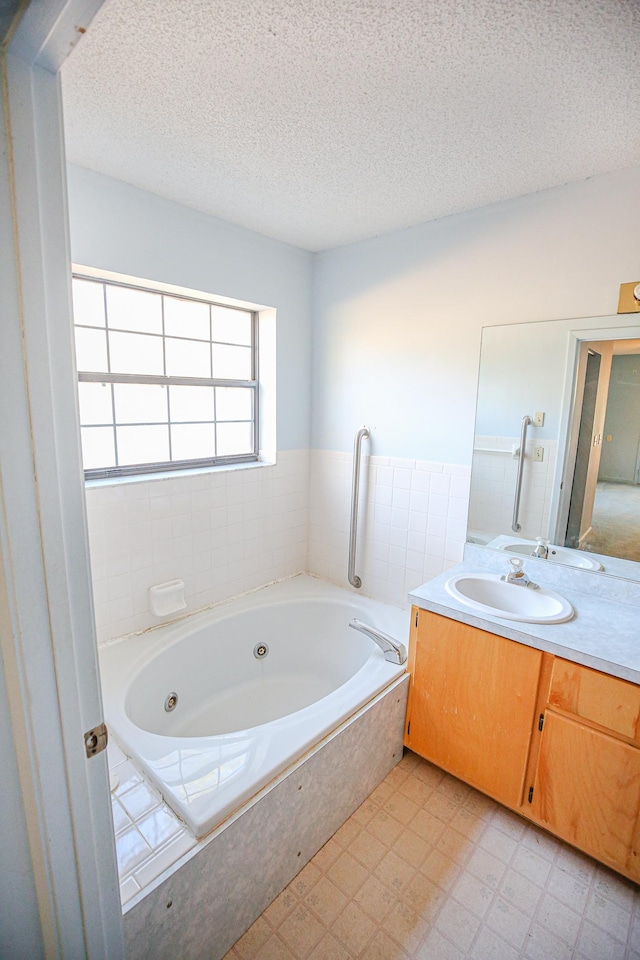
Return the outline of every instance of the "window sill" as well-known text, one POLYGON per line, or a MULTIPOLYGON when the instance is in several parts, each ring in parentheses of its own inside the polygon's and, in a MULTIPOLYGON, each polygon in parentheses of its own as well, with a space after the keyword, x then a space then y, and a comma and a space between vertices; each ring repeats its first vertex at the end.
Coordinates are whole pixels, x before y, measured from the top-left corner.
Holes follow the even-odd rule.
POLYGON ((269 458, 247 463, 229 464, 224 464, 216 466, 137 474, 123 477, 114 477, 86 480, 84 489, 100 488, 132 484, 157 480, 166 480, 197 476, 259 469, 265 467, 276 466, 276 458, 269 458))

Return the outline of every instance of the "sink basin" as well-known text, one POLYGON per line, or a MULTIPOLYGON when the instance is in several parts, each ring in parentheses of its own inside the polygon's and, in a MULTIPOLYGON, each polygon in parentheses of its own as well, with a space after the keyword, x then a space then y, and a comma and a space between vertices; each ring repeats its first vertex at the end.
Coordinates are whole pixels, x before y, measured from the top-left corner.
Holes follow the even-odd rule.
MULTIPOLYGON (((602 564, 580 551, 549 544, 548 551, 549 551, 548 560, 570 566, 590 570, 603 570, 602 564)), ((500 544, 499 549, 521 556, 530 556, 536 545, 535 541, 519 540, 500 544)))
POLYGON ((555 592, 542 587, 534 589, 505 582, 496 574, 463 574, 452 576, 445 584, 445 589, 454 599, 478 612, 505 619, 531 623, 559 623, 569 621, 575 614, 572 605, 564 598, 555 592))

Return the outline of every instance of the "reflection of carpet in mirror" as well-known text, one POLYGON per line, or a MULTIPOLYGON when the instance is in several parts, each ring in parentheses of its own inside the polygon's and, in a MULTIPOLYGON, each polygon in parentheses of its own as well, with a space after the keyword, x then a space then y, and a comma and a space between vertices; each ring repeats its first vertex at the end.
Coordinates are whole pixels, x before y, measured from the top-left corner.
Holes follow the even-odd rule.
POLYGON ((636 561, 640 561, 640 485, 599 482, 596 490, 591 533, 581 548, 587 551, 636 561))

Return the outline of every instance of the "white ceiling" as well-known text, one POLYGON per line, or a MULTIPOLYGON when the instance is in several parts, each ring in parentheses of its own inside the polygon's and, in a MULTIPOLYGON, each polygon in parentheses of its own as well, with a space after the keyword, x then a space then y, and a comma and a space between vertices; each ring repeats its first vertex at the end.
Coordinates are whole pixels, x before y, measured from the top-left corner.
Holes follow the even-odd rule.
POLYGON ((62 70, 68 157, 74 162, 270 236, 317 251, 509 198, 640 163, 640 0, 155 0, 109 0, 62 70))

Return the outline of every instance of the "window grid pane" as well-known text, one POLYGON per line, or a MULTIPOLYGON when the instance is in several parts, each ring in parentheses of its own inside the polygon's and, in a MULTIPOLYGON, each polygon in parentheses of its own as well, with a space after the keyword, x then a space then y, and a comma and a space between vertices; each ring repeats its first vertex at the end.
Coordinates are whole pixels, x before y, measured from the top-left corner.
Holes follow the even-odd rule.
POLYGON ((211 325, 209 305, 198 301, 168 296, 163 297, 165 325, 164 330, 165 336, 172 336, 209 342, 211 338, 211 325))
POLYGON ((228 344, 220 344, 213 342, 212 347, 212 370, 213 376, 220 379, 241 380, 250 381, 252 377, 252 351, 250 347, 232 345, 228 344))
POLYGON ((72 284, 74 305, 83 325, 87 326, 105 328, 105 304, 104 287, 102 283, 77 279, 73 279, 72 284))
POLYGON ((79 387, 85 470, 91 476, 127 474, 194 464, 256 460, 257 384, 255 380, 255 316, 251 311, 223 306, 202 299, 174 296, 157 291, 83 277, 74 277, 74 287, 80 294, 73 304, 77 343, 89 349, 78 349, 79 387), (100 292, 104 307, 103 347, 96 353, 100 328, 97 292, 86 298, 83 283, 93 284, 100 292), (120 313, 115 321, 108 308, 110 303, 119 305, 120 313), (160 403, 158 389, 165 395, 160 403), (83 300, 88 305, 83 316, 83 300), (80 363, 88 356, 90 363, 80 363))
POLYGON ((113 418, 113 410, 111 392, 111 384, 90 382, 88 383, 79 383, 79 406, 81 426, 111 425, 113 418))
POLYGON ((176 461, 203 459, 212 458, 215 454, 215 424, 211 422, 199 422, 197 423, 188 423, 172 424, 171 428, 173 456, 176 461))
POLYGON ((245 387, 216 387, 215 393, 216 397, 216 421, 242 421, 246 420, 253 421, 254 417, 253 408, 253 389, 245 387))
POLYGON ((161 385, 127 383, 113 385, 115 401, 115 415, 117 424, 141 424, 164 423, 168 422, 167 400, 167 388, 161 385))
POLYGON ((203 379, 211 379, 211 356, 209 343, 192 339, 165 338, 165 351, 166 373, 170 376, 178 376, 197 377, 203 379))
POLYGON ((212 338, 214 342, 248 346, 252 345, 253 332, 252 327, 252 318, 250 313, 227 307, 212 304, 211 308, 212 322, 212 338))
POLYGON ((216 423, 216 436, 217 448, 220 452, 220 455, 227 456, 240 455, 249 453, 253 449, 252 423, 236 423, 232 422, 220 423, 216 423))
POLYGON ((86 327, 76 326, 75 335, 76 360, 78 368, 93 372, 109 372, 108 338, 104 328, 86 327))
POLYGON ((127 466, 142 463, 154 463, 167 462, 169 455, 168 425, 155 424, 142 426, 132 425, 117 426, 118 464, 127 466))
POLYGON ((144 291, 120 285, 105 284, 106 294, 107 321, 111 329, 158 335, 162 335, 162 310, 161 295, 150 291, 144 291))
POLYGON ((113 430, 109 427, 97 426, 82 426, 81 433, 83 459, 86 465, 85 469, 93 469, 97 470, 110 469, 117 465, 114 436, 113 430))

